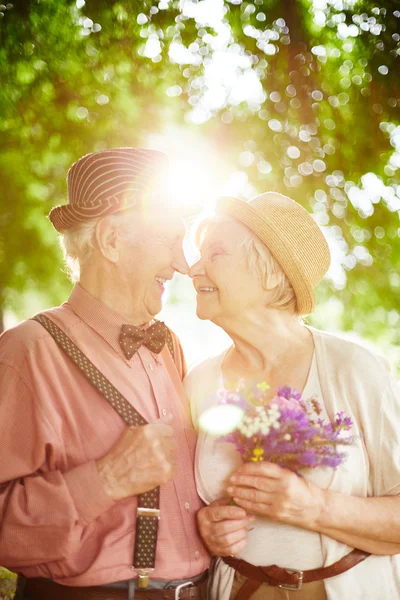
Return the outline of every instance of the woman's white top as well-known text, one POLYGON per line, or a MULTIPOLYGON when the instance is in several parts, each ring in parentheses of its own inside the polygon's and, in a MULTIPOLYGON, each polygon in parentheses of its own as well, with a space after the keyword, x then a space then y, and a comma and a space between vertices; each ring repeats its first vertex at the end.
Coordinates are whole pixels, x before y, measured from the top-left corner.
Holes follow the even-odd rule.
MULTIPOLYGON (((317 396, 323 406, 322 418, 333 421, 335 414, 343 410, 354 421, 353 431, 358 441, 346 450, 348 460, 335 470, 320 468, 304 471, 305 477, 320 487, 351 495, 366 496, 396 495, 400 493, 400 390, 381 359, 362 346, 309 327, 314 339, 315 351, 303 397, 317 396)), ((249 532, 247 546, 237 557, 257 565, 277 564, 282 567, 305 570, 331 565, 353 549, 329 537, 288 525, 276 523, 257 517, 253 531, 249 532)), ((400 599, 400 556, 370 556, 363 562, 343 574, 325 580, 325 584, 328 600, 400 599)), ((229 477, 241 464, 241 457, 231 444, 222 444, 213 436, 200 431, 196 452, 195 469, 198 492, 206 504, 225 495, 229 477)), ((198 425, 198 415, 216 403, 216 393, 221 386, 221 367, 225 353, 209 359, 192 369, 185 380, 185 386, 190 400, 194 425, 198 425)), ((228 599, 234 571, 219 559, 214 577, 213 598, 220 600, 228 599)))

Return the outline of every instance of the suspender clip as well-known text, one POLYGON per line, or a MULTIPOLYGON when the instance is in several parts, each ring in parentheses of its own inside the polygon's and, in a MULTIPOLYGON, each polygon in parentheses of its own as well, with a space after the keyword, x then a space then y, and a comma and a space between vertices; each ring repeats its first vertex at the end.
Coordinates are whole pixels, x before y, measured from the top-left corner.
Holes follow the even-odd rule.
POLYGON ((160 520, 160 509, 152 508, 138 507, 137 510, 137 516, 140 517, 156 517, 160 520))

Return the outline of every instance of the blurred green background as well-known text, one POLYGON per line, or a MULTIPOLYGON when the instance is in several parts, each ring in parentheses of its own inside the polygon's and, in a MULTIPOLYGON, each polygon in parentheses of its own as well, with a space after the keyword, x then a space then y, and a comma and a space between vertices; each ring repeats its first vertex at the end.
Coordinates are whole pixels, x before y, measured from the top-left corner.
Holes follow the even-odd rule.
MULTIPOLYGON (((229 192, 246 197, 264 190, 279 190, 304 204, 313 213, 329 239, 334 257, 332 269, 319 291, 319 308, 313 319, 314 324, 336 330, 352 331, 377 344, 397 363, 400 331, 398 294, 400 289, 399 186, 400 148, 399 106, 400 100, 400 8, 397 2, 363 2, 335 0, 259 0, 141 1, 79 0, 23 0, 0 6, 0 171, 1 193, 0 222, 0 315, 4 327, 65 299, 71 287, 64 273, 56 236, 45 216, 51 207, 66 200, 65 173, 72 162, 85 153, 108 147, 144 145, 165 149, 175 162, 175 182, 188 202, 197 193, 209 208, 213 195, 229 192)), ((170 313, 178 313, 194 303, 186 284, 176 281, 169 293, 170 313)))
MULTIPOLYGON (((171 155, 176 193, 186 201, 201 200, 208 211, 218 193, 232 193, 246 198, 269 189, 289 194, 312 212, 329 240, 334 264, 319 289, 319 306, 311 321, 318 326, 362 338, 388 356, 396 368, 400 362, 399 292, 400 288, 400 124, 400 7, 397 1, 378 2, 334 0, 171 0, 149 1, 75 0, 17 0, 0 6, 0 327, 8 327, 42 309, 66 300, 71 286, 64 273, 56 236, 45 216, 53 205, 66 202, 66 172, 71 163, 83 154, 109 147, 142 145, 163 149, 171 155)), ((194 316, 194 296, 189 282, 179 277, 174 280, 163 315, 182 338, 190 364, 225 345, 224 335, 210 324, 198 322, 194 316)), ((189 240, 186 247, 190 261, 196 256, 189 240)))

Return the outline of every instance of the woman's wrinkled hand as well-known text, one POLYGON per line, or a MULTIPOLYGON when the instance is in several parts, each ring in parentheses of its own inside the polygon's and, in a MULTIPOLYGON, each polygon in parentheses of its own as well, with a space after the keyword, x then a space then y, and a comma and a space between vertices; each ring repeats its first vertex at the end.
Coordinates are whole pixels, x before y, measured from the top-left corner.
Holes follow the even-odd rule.
POLYGON ((231 485, 228 489, 228 493, 232 496, 236 504, 244 509, 250 514, 260 515, 272 520, 286 523, 312 530, 318 530, 318 520, 325 508, 325 491, 291 471, 280 467, 272 463, 264 462, 243 464, 230 479, 231 485))
POLYGON ((198 523, 201 536, 211 555, 222 556, 227 556, 236 554, 245 547, 249 524, 254 521, 254 517, 246 514, 245 510, 237 506, 229 505, 229 498, 215 501, 208 506, 201 508, 197 515, 198 523))

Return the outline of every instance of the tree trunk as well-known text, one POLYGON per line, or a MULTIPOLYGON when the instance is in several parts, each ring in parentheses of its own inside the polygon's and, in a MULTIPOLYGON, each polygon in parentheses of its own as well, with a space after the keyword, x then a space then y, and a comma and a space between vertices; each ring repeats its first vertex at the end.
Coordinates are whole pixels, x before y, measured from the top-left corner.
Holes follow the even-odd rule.
POLYGON ((306 32, 305 31, 304 18, 297 0, 283 0, 280 4, 282 15, 288 28, 291 42, 287 47, 288 59, 288 69, 290 78, 297 91, 297 97, 301 102, 301 107, 299 111, 299 115, 303 123, 306 124, 313 122, 316 116, 313 111, 312 106, 311 91, 318 88, 318 79, 317 74, 318 64, 311 53, 306 32), (306 75, 302 73, 302 66, 309 68, 309 74, 306 75), (302 62, 300 57, 304 57, 304 63, 302 62))

